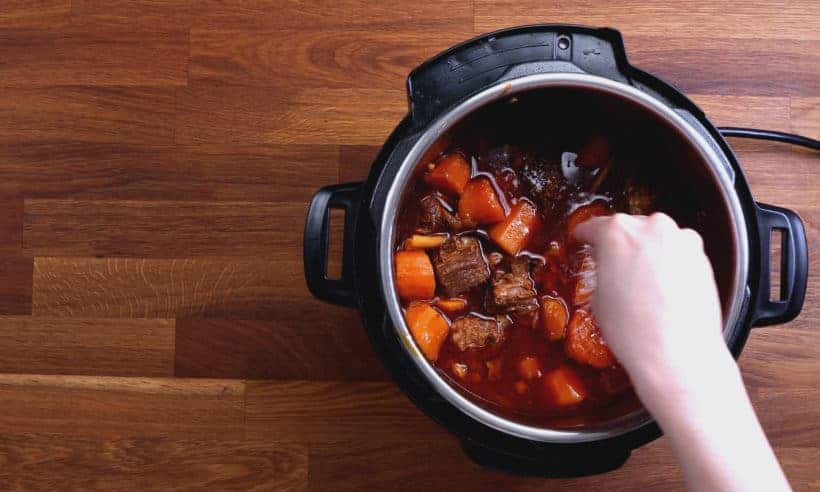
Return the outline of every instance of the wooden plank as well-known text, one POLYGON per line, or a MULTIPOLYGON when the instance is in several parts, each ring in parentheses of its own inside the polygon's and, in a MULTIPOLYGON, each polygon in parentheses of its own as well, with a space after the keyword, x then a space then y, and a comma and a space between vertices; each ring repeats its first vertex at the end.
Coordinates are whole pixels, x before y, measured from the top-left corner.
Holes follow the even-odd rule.
POLYGON ((281 201, 306 202, 319 187, 336 182, 338 177, 337 150, 335 146, 246 145, 212 146, 207 144, 184 147, 170 146, 134 145, 115 143, 50 142, 10 143, 0 144, 0 181, 13 182, 26 197, 77 198, 147 200, 281 201))
POLYGON ((292 225, 304 223, 305 206, 301 204, 244 202, 133 201, 32 199, 25 201, 23 232, 23 250, 32 256, 165 257, 234 256, 254 256, 280 252, 295 252, 302 246, 302 236, 292 225))
POLYGON ((30 314, 32 309, 32 277, 33 261, 31 257, 14 256, 0 256, 0 293, 0 314, 30 314))
POLYGON ((72 140, 86 142, 106 142, 168 144, 173 141, 174 92, 169 88, 115 88, 56 87, 52 88, 8 88, 3 90, 5 97, 0 98, 0 143, 10 142, 17 144, 24 142, 50 140, 72 140))
POLYGON ((329 440, 354 440, 364 444, 372 439, 389 439, 396 443, 437 440, 444 436, 444 431, 412 404, 393 383, 373 382, 270 381, 248 381, 246 393, 246 429, 248 437, 254 439, 271 439, 301 442, 323 442, 329 440))
MULTIPOLYGON (((792 131, 802 134, 815 139, 820 139, 820 97, 813 97, 811 98, 791 98, 790 103, 792 122, 792 131)), ((815 81, 818 81, 818 74, 815 70, 815 81)))
POLYGON ((254 85, 293 89, 306 88, 328 88, 345 89, 356 88, 401 89, 409 72, 427 59, 442 51, 471 37, 471 26, 467 24, 440 31, 435 37, 417 30, 399 30, 381 31, 369 29, 361 31, 323 30, 319 31, 285 30, 258 30, 213 28, 195 29, 191 31, 191 64, 189 72, 191 80, 243 86, 254 85))
POLYGON ((401 0, 391 0, 375 3, 364 0, 342 0, 334 2, 303 2, 296 0, 248 0, 238 4, 221 0, 208 0, 197 3, 198 7, 194 12, 194 28, 206 26, 227 26, 244 29, 297 29, 301 31, 337 29, 362 29, 376 31, 390 31, 410 27, 416 30, 438 34, 455 26, 473 26, 472 3, 455 0, 445 0, 438 2, 420 2, 408 3, 401 0))
POLYGON ((175 348, 175 375, 181 377, 238 378, 249 379, 367 380, 386 380, 387 376, 381 363, 376 356, 354 310, 310 302, 283 303, 273 319, 253 320, 181 319, 177 324, 175 348), (313 309, 304 309, 309 304, 313 309))
POLYGON ((339 152, 339 182, 364 181, 367 177, 380 149, 378 146, 367 146, 341 145, 339 152))
POLYGON ((664 36, 654 37, 634 36, 627 32, 627 55, 632 64, 671 83, 683 91, 700 94, 722 94, 767 96, 780 97, 788 95, 795 96, 820 96, 820 69, 812 70, 805 67, 820 67, 820 53, 812 48, 818 42, 805 40, 781 40, 753 39, 743 40, 743 50, 736 49, 737 40, 713 36, 705 44, 688 38, 664 36))
POLYGON ((128 376, 172 376, 174 356, 174 320, 140 320, 136 319, 118 320, 108 320, 45 318, 25 316, 0 316, 0 372, 17 373, 128 376))
POLYGON ((816 316, 816 309, 810 304, 798 320, 785 325, 755 329, 751 334, 739 361, 744 380, 748 386, 756 389, 767 388, 780 388, 788 386, 809 387, 816 381, 817 360, 820 360, 820 348, 813 342, 815 335, 813 328, 820 320, 816 316))
MULTIPOLYGON (((301 262, 287 251, 277 257, 233 258, 155 259, 127 258, 36 258, 33 278, 33 311, 36 316, 48 316, 98 318, 103 317, 149 318, 222 317, 261 319, 274 317, 284 304, 295 299, 309 299, 303 279, 303 272, 301 262)), ((311 309, 320 303, 317 299, 302 304, 302 309, 311 309)))
POLYGON ((405 91, 398 85, 392 90, 347 88, 343 89, 307 89, 291 92, 260 87, 236 88, 200 83, 179 90, 176 126, 176 142, 183 144, 214 143, 229 144, 239 141, 252 144, 325 144, 381 145, 406 112, 407 108, 405 91))
POLYGON ((22 249, 22 229, 23 207, 23 199, 20 193, 19 188, 16 184, 0 184, 0 254, 5 255, 21 255, 22 249))
POLYGON ((160 32, 188 32, 191 26, 192 14, 192 6, 200 4, 191 0, 71 0, 71 20, 73 26, 77 26, 91 28, 97 31, 110 31, 133 32, 138 35, 142 35, 160 32))
POLYGON ((244 382, 232 380, 199 380, 49 375, 0 375, 0 398, 4 403, 3 411, 0 415, 0 434, 42 433, 93 438, 160 437, 223 439, 240 439, 243 435, 244 382))
POLYGON ((762 3, 739 3, 728 0, 697 0, 681 3, 658 0, 625 0, 610 8, 594 0, 581 0, 569 4, 555 0, 501 0, 475 0, 475 29, 477 33, 491 31, 510 26, 540 23, 576 24, 594 26, 609 26, 621 29, 627 37, 635 35, 687 38, 692 40, 693 49, 707 48, 714 38, 746 39, 769 39, 820 40, 820 6, 812 0, 778 0, 762 3))
POLYGON ((772 97, 696 94, 687 94, 700 107, 715 126, 733 126, 763 128, 771 130, 788 131, 790 124, 789 98, 785 97, 772 97))
POLYGON ((182 440, 162 438, 141 438, 108 440, 31 434, 27 435, 0 435, 0 455, 5 456, 4 465, 0 471, 0 479, 8 489, 43 490, 59 488, 65 490, 145 490, 149 489, 182 490, 209 488, 224 490, 267 490, 288 491, 305 490, 307 484, 308 452, 307 447, 289 443, 267 442, 247 442, 240 440, 182 440))
POLYGON ((781 387, 761 388, 752 393, 752 401, 762 426, 774 447, 816 447, 820 439, 820 428, 815 425, 806 425, 807 422, 820 422, 820 398, 815 385, 804 387, 797 386, 790 381, 781 387))
POLYGON ((71 0, 4 0, 0 13, 0 29, 13 28, 17 29, 36 28, 60 28, 66 26, 70 21, 69 17, 71 4, 71 0))
POLYGON ((0 87, 24 87, 66 85, 105 86, 177 86, 187 84, 188 46, 188 32, 180 32, 149 36, 137 36, 122 30, 106 32, 93 29, 72 28, 57 30, 0 30, 0 58, 4 60, 0 68, 0 87))

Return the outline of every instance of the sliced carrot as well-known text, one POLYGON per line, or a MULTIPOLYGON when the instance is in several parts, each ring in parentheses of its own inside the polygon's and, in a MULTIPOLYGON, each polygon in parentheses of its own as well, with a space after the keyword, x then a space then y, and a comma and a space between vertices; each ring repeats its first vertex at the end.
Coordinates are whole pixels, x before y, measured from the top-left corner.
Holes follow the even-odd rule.
POLYGON ((431 261, 424 250, 404 250, 396 253, 394 257, 396 276, 396 286, 400 299, 404 301, 421 300, 431 299, 435 294, 435 276, 431 261))
POLYGON ((553 341, 563 339, 565 335, 568 318, 568 311, 564 302, 559 298, 544 296, 541 300, 541 305, 540 318, 542 327, 546 334, 549 340, 553 341))
POLYGON ((532 356, 526 356, 518 361, 518 370, 521 377, 526 380, 530 380, 535 379, 541 376, 540 364, 537 358, 532 356))
POLYGON ((414 234, 405 241, 405 247, 409 249, 429 249, 439 247, 446 241, 449 236, 445 234, 426 235, 414 234))
POLYGON ((424 180, 430 186, 448 194, 455 195, 459 195, 463 192, 465 187, 471 176, 471 167, 464 157, 456 153, 444 156, 436 166, 425 175, 424 180))
POLYGON ((466 300, 462 298, 444 298, 436 301, 436 306, 449 315, 457 314, 467 310, 468 304, 466 300))
POLYGON ((604 369, 615 365, 617 360, 603 338, 594 316, 582 309, 576 309, 568 324, 564 345, 564 349, 567 356, 579 363, 586 364, 598 369, 604 369))
POLYGON ((511 255, 516 255, 524 248, 538 226, 540 221, 538 216, 536 207, 527 201, 521 199, 512 209, 509 215, 501 222, 489 229, 488 233, 491 239, 496 242, 502 250, 511 255))
POLYGON ((574 237, 574 230, 579 225, 592 217, 610 215, 613 213, 609 206, 605 202, 598 200, 575 209, 567 218, 567 236, 571 241, 574 237))
POLYGON ((574 405, 583 401, 587 395, 587 390, 583 382, 575 371, 570 366, 561 366, 545 375, 543 380, 546 388, 550 393, 551 398, 554 403, 561 406, 574 405))
POLYGON ((439 351, 449 332, 449 324, 444 316, 427 303, 413 303, 405 310, 405 318, 409 329, 420 349, 429 360, 434 361, 438 358, 439 351))
POLYGON ((491 224, 504 220, 505 216, 505 212, 498 195, 493 186, 487 178, 480 177, 470 180, 465 187, 458 204, 458 214, 466 223, 477 224, 491 224))

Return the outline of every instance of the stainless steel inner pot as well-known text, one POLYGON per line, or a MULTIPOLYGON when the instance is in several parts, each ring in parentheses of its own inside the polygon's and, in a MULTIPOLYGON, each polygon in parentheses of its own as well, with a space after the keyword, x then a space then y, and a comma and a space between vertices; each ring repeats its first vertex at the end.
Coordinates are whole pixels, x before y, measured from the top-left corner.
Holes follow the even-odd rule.
POLYGON ((728 339, 740 316, 748 272, 748 240, 743 211, 733 188, 734 174, 725 156, 712 139, 696 129, 697 121, 675 111, 656 98, 631 86, 605 78, 581 73, 550 73, 526 76, 493 86, 471 97, 435 121, 421 137, 406 156, 388 193, 380 228, 379 260, 381 286, 395 332, 421 373, 425 376, 440 395, 468 416, 494 429, 517 437, 544 442, 565 443, 589 442, 622 435, 651 422, 651 417, 643 408, 601 424, 569 429, 549 428, 530 425, 501 416, 476 403, 449 384, 434 366, 428 362, 416 344, 404 320, 394 284, 393 255, 395 248, 395 229, 397 214, 414 170, 427 149, 442 135, 475 110, 497 100, 534 89, 553 88, 588 89, 624 99, 651 113, 673 129, 695 149, 701 161, 708 164, 708 173, 712 178, 727 210, 730 224, 726 236, 735 252, 728 306, 724 306, 724 336, 728 339))

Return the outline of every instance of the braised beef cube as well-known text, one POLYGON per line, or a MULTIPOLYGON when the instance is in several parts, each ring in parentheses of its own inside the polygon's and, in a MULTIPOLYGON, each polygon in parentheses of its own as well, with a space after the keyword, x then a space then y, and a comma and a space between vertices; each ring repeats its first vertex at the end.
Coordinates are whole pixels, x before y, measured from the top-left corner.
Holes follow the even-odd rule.
POLYGON ((538 308, 534 284, 529 273, 529 258, 521 256, 513 259, 510 263, 510 271, 506 272, 501 269, 496 269, 493 273, 491 286, 487 293, 487 298, 485 304, 488 311, 494 313, 517 314, 521 315, 531 313, 538 308))
POLYGON ((626 203, 627 213, 634 215, 649 215, 658 210, 656 205, 657 199, 656 194, 647 186, 637 182, 633 179, 628 179, 624 188, 624 195, 626 203))
POLYGON ((498 174, 503 170, 511 166, 515 156, 515 152, 510 145, 504 145, 502 146, 493 148, 487 151, 478 157, 479 168, 488 170, 494 174, 498 174))
POLYGON ((489 277, 490 273, 479 242, 476 238, 465 236, 455 236, 447 240, 432 256, 432 261, 438 282, 443 288, 446 294, 451 297, 458 295, 486 282, 489 277))
POLYGON ((451 326, 452 340, 457 347, 462 351, 473 348, 481 348, 485 347, 491 343, 500 343, 504 341, 505 337, 505 329, 510 324, 509 319, 504 316, 498 316, 495 318, 484 318, 471 314, 455 320, 451 326))
POLYGON ((552 210, 563 200, 568 192, 567 182, 560 169, 558 163, 550 163, 540 159, 539 161, 527 163, 519 172, 522 186, 530 198, 544 210, 552 210))
POLYGON ((428 234, 450 230, 455 230, 460 228, 460 221, 457 215, 448 210, 440 198, 434 195, 427 195, 420 200, 419 215, 416 231, 423 234, 428 234))

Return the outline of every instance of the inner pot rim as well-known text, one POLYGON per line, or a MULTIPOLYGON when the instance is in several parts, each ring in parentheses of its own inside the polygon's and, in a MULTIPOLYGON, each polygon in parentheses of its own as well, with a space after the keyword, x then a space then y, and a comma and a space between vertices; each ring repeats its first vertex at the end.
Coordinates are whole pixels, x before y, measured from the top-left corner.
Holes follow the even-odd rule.
POLYGON ((406 325, 395 288, 393 266, 393 255, 395 244, 394 227, 406 188, 422 155, 438 138, 475 110, 497 100, 525 91, 552 87, 590 89, 627 100, 650 112, 672 128, 696 150, 703 163, 708 163, 708 171, 716 184, 729 211, 729 217, 734 233, 731 237, 735 261, 731 290, 730 306, 723 330, 724 336, 727 340, 740 316, 748 274, 748 243, 745 217, 738 197, 733 188, 734 176, 725 159, 686 119, 659 100, 631 86, 599 76, 575 73, 550 73, 525 76, 494 85, 469 98, 433 122, 416 142, 404 158, 387 195, 380 226, 379 257, 381 288, 391 320, 397 335, 416 366, 441 396, 468 416, 496 430, 518 437, 542 442, 569 443, 589 442, 623 435, 652 422, 651 416, 642 408, 604 423, 577 428, 563 429, 540 427, 510 420, 480 406, 445 381, 438 371, 422 354, 406 325))

